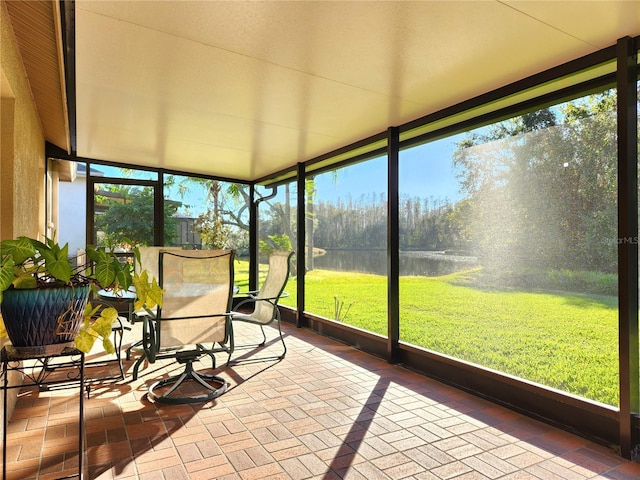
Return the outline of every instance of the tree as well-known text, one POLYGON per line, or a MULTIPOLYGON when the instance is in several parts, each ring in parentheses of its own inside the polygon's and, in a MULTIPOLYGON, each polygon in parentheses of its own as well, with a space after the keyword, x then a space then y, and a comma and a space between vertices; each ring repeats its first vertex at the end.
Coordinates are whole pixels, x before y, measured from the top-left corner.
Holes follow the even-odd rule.
MULTIPOLYGON (((118 245, 130 241, 137 245, 154 245, 154 209, 153 188, 136 188, 116 186, 111 193, 118 193, 115 199, 113 195, 107 196, 103 195, 99 196, 101 205, 106 208, 104 212, 95 215, 95 229, 103 232, 109 244, 118 245)), ((164 243, 169 245, 176 234, 176 222, 173 217, 178 209, 177 203, 165 202, 164 221, 164 243)))
MULTIPOLYGON (((609 240, 616 236, 616 186, 615 95, 608 91, 564 104, 554 109, 544 109, 491 126, 483 132, 470 134, 459 146, 454 155, 454 164, 458 168, 461 185, 468 195, 466 211, 468 241, 486 265, 512 271, 531 267, 615 271, 616 265, 615 249, 609 240)), ((463 224, 456 217, 461 213, 453 212, 451 220, 463 224)))
MULTIPOLYGON (((183 201, 188 200, 190 192, 205 191, 205 203, 197 205, 199 213, 194 223, 194 231, 200 235, 204 244, 216 248, 232 248, 240 251, 248 249, 248 234, 249 228, 247 215, 249 204, 248 186, 243 184, 226 182, 218 180, 196 177, 188 177, 168 175, 165 178, 165 184, 175 191, 183 201), (205 211, 201 212, 204 206, 205 211)), ((193 205, 184 202, 183 206, 188 215, 194 216, 190 212, 193 205)))
POLYGON ((223 224, 222 218, 210 209, 205 213, 199 215, 195 221, 193 227, 195 232, 199 234, 202 242, 206 247, 214 249, 223 249, 229 247, 229 240, 231 232, 229 227, 223 224))

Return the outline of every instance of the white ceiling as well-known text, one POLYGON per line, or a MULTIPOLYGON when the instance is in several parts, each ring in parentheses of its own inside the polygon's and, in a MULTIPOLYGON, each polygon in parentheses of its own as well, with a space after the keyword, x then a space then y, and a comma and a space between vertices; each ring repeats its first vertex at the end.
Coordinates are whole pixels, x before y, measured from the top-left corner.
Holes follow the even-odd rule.
POLYGON ((248 180, 254 180, 403 123, 608 46, 622 36, 640 36, 640 1, 421 1, 415 2, 317 1, 76 1, 77 154, 82 157, 248 180))

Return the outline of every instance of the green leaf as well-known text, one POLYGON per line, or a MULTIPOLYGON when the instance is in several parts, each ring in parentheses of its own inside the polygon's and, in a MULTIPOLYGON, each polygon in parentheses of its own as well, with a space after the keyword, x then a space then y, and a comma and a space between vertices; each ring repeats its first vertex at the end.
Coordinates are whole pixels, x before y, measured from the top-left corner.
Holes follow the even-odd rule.
POLYGON ((85 353, 89 353, 93 347, 96 337, 92 335, 86 330, 80 330, 74 339, 75 344, 77 349, 85 353))
POLYGON ((23 237, 27 239, 36 251, 41 251, 50 249, 52 244, 56 244, 51 239, 47 238, 45 240, 46 243, 41 242, 38 240, 33 238, 25 237, 23 237))
POLYGON ((0 265, 0 292, 5 290, 9 288, 12 283, 14 279, 14 261, 12 257, 8 256, 8 257, 2 259, 2 263, 0 265))
POLYGON ((84 312, 84 314, 85 320, 89 320, 94 317, 97 313, 102 307, 102 305, 98 305, 94 308, 90 302, 88 302, 85 307, 84 312))
POLYGON ((148 292, 150 288, 148 280, 148 275, 145 269, 139 274, 135 273, 133 281, 136 291, 136 295, 137 297, 134 303, 134 310, 140 310, 144 307, 148 292))
POLYGON ((19 289, 32 289, 37 288, 37 281, 35 277, 29 274, 21 274, 20 276, 16 277, 13 281, 14 288, 19 289))
POLYGON ((12 257, 16 265, 19 265, 31 258, 35 257, 36 251, 30 239, 26 237, 19 237, 16 239, 0 241, 0 256, 3 258, 8 257, 12 257))
POLYGON ((109 337, 104 337, 103 340, 103 347, 106 352, 110 354, 116 353, 115 352, 115 348, 109 337))
POLYGON ((117 284, 124 290, 128 290, 132 283, 132 278, 129 264, 123 264, 116 260, 113 265, 114 265, 115 275, 117 284))
POLYGON ((159 286, 154 277, 150 290, 147 292, 146 303, 149 308, 152 308, 156 306, 162 307, 163 301, 163 296, 164 290, 159 286))
POLYGON ((94 245, 88 245, 87 244, 86 249, 85 251, 90 260, 95 261, 97 262, 99 259, 99 255, 98 251, 94 245))
POLYGON ((57 245, 55 245, 51 248, 41 249, 39 252, 45 261, 45 269, 53 276, 57 279, 67 283, 70 281, 72 268, 68 258, 68 244, 66 244, 61 248, 57 245))
POLYGON ((116 308, 108 307, 101 311, 101 315, 94 321, 92 325, 92 329, 96 332, 98 336, 103 337, 107 337, 111 334, 113 322, 117 319, 118 314, 116 308))
MULTIPOLYGON (((2 318, 0 315, 0 338, 8 338, 8 333, 7 335, 6 329, 2 318)), ((1 296, 0 298, 0 303, 1 301, 1 296)))
POLYGON ((109 339, 112 329, 112 325, 118 315, 117 310, 112 307, 108 307, 101 310, 101 305, 94 307, 88 303, 84 311, 84 325, 79 331, 74 340, 76 347, 80 350, 86 353, 90 352, 97 338, 102 338, 103 346, 107 353, 114 353, 115 349, 112 343, 109 339), (99 310, 101 314, 92 321, 99 310))
POLYGON ((139 248, 135 247, 133 250, 134 256, 134 265, 136 268, 140 265, 141 265, 140 251, 139 248))
POLYGON ((153 309, 157 305, 162 307, 163 295, 164 291, 157 283, 155 277, 149 282, 148 274, 145 269, 139 274, 134 275, 133 283, 136 289, 136 293, 137 297, 134 303, 134 309, 139 310, 145 308, 153 309))
POLYGON ((98 283, 104 287, 107 287, 112 285, 116 279, 116 269, 115 264, 117 260, 111 257, 104 251, 97 251, 97 258, 95 268, 95 277, 98 283))

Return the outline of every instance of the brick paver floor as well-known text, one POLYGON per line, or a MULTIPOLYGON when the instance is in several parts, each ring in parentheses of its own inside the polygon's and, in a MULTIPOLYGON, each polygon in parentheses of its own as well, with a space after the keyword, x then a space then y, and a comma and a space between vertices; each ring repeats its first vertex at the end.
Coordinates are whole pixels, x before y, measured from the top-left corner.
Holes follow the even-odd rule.
MULTIPOLYGON (((86 479, 194 480, 321 479, 375 480, 382 479, 468 480, 491 479, 640 479, 640 464, 623 459, 610 449, 565 432, 310 332, 284 325, 288 350, 285 360, 250 361, 258 357, 277 355, 282 347, 275 339, 262 350, 238 350, 235 357, 244 361, 226 368, 224 355, 219 354, 217 373, 229 381, 229 391, 210 403, 172 406, 151 403, 146 396, 147 386, 165 374, 178 373, 181 367, 165 361, 144 367, 137 382, 131 380, 132 361, 124 363, 128 373, 125 381, 95 383, 85 404, 86 447, 85 451, 86 479)), ((23 388, 10 424, 7 454, 8 479, 57 478, 77 471, 78 410, 77 389, 63 389, 43 392, 23 388)), ((235 337, 240 344, 249 337, 251 325, 241 325, 235 337)), ((197 367, 204 370, 211 365, 205 359, 197 367)), ((125 342, 131 341, 136 332, 128 332, 125 342)), ((268 333, 273 340, 275 331, 270 329, 268 333)), ((90 367, 90 376, 98 371, 90 367)))

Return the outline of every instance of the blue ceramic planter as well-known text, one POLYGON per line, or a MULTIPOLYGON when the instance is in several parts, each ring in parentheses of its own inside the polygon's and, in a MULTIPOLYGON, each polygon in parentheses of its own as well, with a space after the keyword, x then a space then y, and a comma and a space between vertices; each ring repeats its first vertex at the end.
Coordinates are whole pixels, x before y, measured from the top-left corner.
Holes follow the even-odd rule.
POLYGON ((30 353, 52 345, 54 351, 58 345, 60 352, 66 346, 72 346, 75 335, 83 320, 83 313, 88 299, 89 287, 33 289, 20 290, 12 289, 6 290, 3 294, 1 309, 3 319, 7 333, 13 345, 19 349, 31 349, 30 353))

